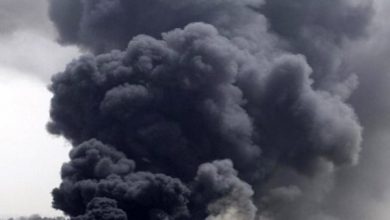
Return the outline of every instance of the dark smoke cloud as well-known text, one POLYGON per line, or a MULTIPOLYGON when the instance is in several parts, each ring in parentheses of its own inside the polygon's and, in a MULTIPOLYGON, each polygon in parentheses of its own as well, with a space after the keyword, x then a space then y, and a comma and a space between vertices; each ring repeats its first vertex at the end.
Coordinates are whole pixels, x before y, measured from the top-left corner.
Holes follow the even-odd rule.
POLYGON ((62 184, 53 191, 54 207, 76 218, 93 218, 94 213, 114 213, 112 218, 159 219, 202 219, 213 220, 292 219, 323 220, 334 219, 323 206, 324 197, 333 186, 335 172, 340 166, 357 164, 362 140, 362 129, 354 110, 346 101, 357 84, 357 78, 349 68, 344 52, 350 44, 363 38, 373 13, 370 4, 346 1, 267 1, 253 0, 237 1, 229 0, 197 1, 151 0, 145 1, 129 0, 69 1, 51 0, 50 15, 57 27, 62 43, 75 44, 96 54, 83 56, 69 64, 65 70, 53 77, 50 89, 54 95, 51 105, 51 120, 47 126, 51 133, 65 136, 75 146, 70 155, 71 161, 63 165, 62 184))
POLYGON ((320 1, 302 0, 298 1, 280 0, 268 1, 263 10, 270 23, 271 29, 287 41, 288 46, 292 52, 305 54, 310 64, 314 70, 314 78, 318 87, 338 93, 345 94, 345 91, 340 91, 340 82, 354 80, 346 69, 344 59, 344 46, 346 42, 366 36, 368 24, 370 23, 373 13, 371 9, 371 0, 363 1, 342 1, 338 0, 320 1))
POLYGON ((111 199, 105 198, 96 197, 88 203, 87 210, 86 214, 78 217, 72 218, 72 220, 127 220, 127 217, 125 212, 124 211, 117 208, 117 203, 116 201, 111 199))
POLYGON ((311 70, 300 56, 283 56, 275 61, 269 73, 248 73, 246 69, 255 63, 248 63, 247 55, 221 35, 212 26, 201 24, 193 24, 182 30, 177 30, 165 34, 163 42, 143 35, 134 39, 125 52, 114 52, 95 57, 84 57, 70 64, 65 72, 54 77, 51 89, 54 93, 51 114, 53 121, 49 126, 52 132, 64 135, 77 144, 92 138, 96 138, 119 148, 134 159, 142 169, 146 168, 189 179, 201 163, 220 158, 230 157, 239 169, 257 176, 260 165, 260 149, 262 144, 264 158, 281 162, 306 172, 310 172, 307 165, 315 164, 318 159, 323 157, 336 164, 352 163, 356 160, 360 141, 360 128, 351 109, 339 99, 326 92, 313 90, 309 76, 311 70), (264 74, 262 81, 243 82, 245 89, 241 89, 239 77, 246 74, 264 74), (256 97, 251 97, 253 89, 263 91, 256 97), (175 152, 180 152, 183 158, 176 158, 175 152))
MULTIPOLYGON (((54 206, 73 216, 83 215, 87 209, 86 216, 80 216, 78 219, 88 218, 88 216, 93 215, 95 209, 100 209, 101 205, 101 201, 93 201, 98 197, 105 197, 112 198, 119 203, 118 207, 124 210, 128 216, 138 219, 163 219, 167 217, 174 219, 187 215, 187 210, 186 203, 188 202, 189 190, 177 179, 172 178, 162 174, 154 174, 147 172, 134 172, 134 162, 125 158, 125 155, 95 140, 90 140, 73 149, 70 154, 71 162, 64 164, 62 171, 62 179, 64 180, 59 188, 53 191, 54 201, 54 206)), ((116 213, 116 206, 110 206, 116 213)))
POLYGON ((111 49, 124 49, 130 40, 135 36, 142 34, 158 37, 164 32, 169 31, 175 28, 182 27, 192 22, 199 21, 210 22, 216 24, 227 25, 225 19, 234 23, 242 21, 226 17, 222 17, 223 14, 234 14, 241 17, 246 17, 250 9, 245 6, 258 7, 262 2, 262 0, 253 0, 235 1, 231 0, 221 1, 193 1, 187 0, 183 1, 149 0, 136 0, 132 1, 124 0, 105 1, 107 0, 89 1, 71 0, 73 1, 51 0, 50 15, 53 21, 57 24, 57 28, 60 34, 60 42, 75 44, 88 48, 95 52, 107 51, 111 49), (238 14, 245 11, 242 15, 238 14))

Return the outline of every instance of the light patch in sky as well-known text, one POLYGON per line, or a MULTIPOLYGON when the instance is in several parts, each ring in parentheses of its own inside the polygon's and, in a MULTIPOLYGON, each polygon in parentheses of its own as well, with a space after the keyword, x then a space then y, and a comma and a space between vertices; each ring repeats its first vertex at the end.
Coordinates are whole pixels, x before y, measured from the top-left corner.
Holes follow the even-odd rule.
POLYGON ((21 74, 11 69, 7 69, 0 66, 0 98, 1 102, 0 129, 0 218, 6 216, 13 216, 30 215, 34 213, 46 216, 57 216, 62 214, 51 208, 51 190, 60 184, 60 167, 67 159, 68 152, 70 148, 63 139, 52 136, 47 133, 45 129, 45 125, 49 117, 49 105, 51 94, 43 83, 31 77, 26 77, 26 74, 21 74))
POLYGON ((28 31, 16 31, 11 34, 2 36, 0 34, 0 66, 14 69, 25 74, 33 75, 46 82, 48 82, 51 76, 60 70, 64 69, 65 65, 80 54, 79 50, 75 47, 64 47, 58 44, 52 39, 50 37, 42 35, 36 32, 28 31))

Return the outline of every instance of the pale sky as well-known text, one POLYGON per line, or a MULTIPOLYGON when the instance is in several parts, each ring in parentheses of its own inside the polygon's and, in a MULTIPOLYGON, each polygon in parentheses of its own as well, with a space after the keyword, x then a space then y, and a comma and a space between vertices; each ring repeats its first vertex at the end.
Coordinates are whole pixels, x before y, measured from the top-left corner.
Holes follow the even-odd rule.
POLYGON ((0 97, 1 103, 0 114, 0 219, 12 216, 28 216, 35 213, 45 216, 57 216, 63 214, 51 208, 51 190, 60 184, 60 167, 67 159, 70 148, 69 144, 62 138, 52 136, 44 129, 49 117, 49 109, 51 94, 47 88, 51 75, 62 70, 68 62, 79 54, 77 48, 60 46, 55 40, 55 32, 46 14, 46 0, 0 0, 0 97))
POLYGON ((48 119, 49 100, 51 95, 47 90, 42 82, 35 80, 25 76, 21 77, 22 73, 19 73, 14 70, 0 67, 0 99, 2 103, 0 118, 0 129, 1 133, 0 138, 0 177, 1 181, 0 188, 0 213, 4 216, 10 216, 29 215, 33 213, 52 216, 62 214, 54 211, 50 207, 51 199, 50 192, 52 188, 59 184, 60 180, 59 173, 61 163, 67 159, 67 153, 69 148, 64 140, 49 136, 45 130, 45 124, 48 119))

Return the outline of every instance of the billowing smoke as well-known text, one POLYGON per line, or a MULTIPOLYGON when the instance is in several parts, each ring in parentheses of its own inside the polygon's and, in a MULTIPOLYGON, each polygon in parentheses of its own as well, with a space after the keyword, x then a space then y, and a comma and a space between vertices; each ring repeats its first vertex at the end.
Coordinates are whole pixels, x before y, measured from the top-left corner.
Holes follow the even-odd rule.
POLYGON ((51 133, 64 136, 73 144, 69 162, 62 166, 62 184, 53 191, 53 206, 76 219, 91 219, 232 220, 284 219, 316 220, 333 219, 322 206, 323 199, 333 186, 334 172, 340 167, 357 164, 362 140, 362 127, 348 99, 358 84, 357 76, 350 71, 344 53, 349 45, 365 36, 373 12, 370 2, 353 2, 349 0, 316 1, 302 0, 291 1, 285 0, 181 0, 51 0, 50 15, 60 34, 60 43, 77 45, 91 53, 71 62, 64 71, 54 76, 50 88, 54 95, 51 104, 51 120, 47 126, 51 133))
POLYGON ((90 203, 87 205, 87 211, 85 215, 83 215, 73 218, 76 220, 102 219, 119 220, 126 220, 127 218, 126 214, 124 211, 117 208, 117 204, 115 200, 110 199, 106 198, 101 198, 97 197, 93 199, 92 199, 90 203))

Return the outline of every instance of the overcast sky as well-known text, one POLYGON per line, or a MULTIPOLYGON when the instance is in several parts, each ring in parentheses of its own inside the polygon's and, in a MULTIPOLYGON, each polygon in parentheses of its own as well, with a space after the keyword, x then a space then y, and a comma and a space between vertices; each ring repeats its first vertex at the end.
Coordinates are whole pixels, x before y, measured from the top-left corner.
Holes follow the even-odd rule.
POLYGON ((60 183, 59 171, 61 164, 66 161, 69 147, 64 140, 49 135, 45 129, 45 125, 48 120, 50 93, 46 88, 51 75, 61 70, 73 58, 77 56, 78 52, 76 48, 59 46, 55 41, 55 31, 46 15, 47 5, 45 0, 0 0, 0 98, 1 102, 0 127, 0 180, 0 217, 26 215, 37 213, 43 215, 52 216, 62 214, 51 209, 51 190, 60 183))

